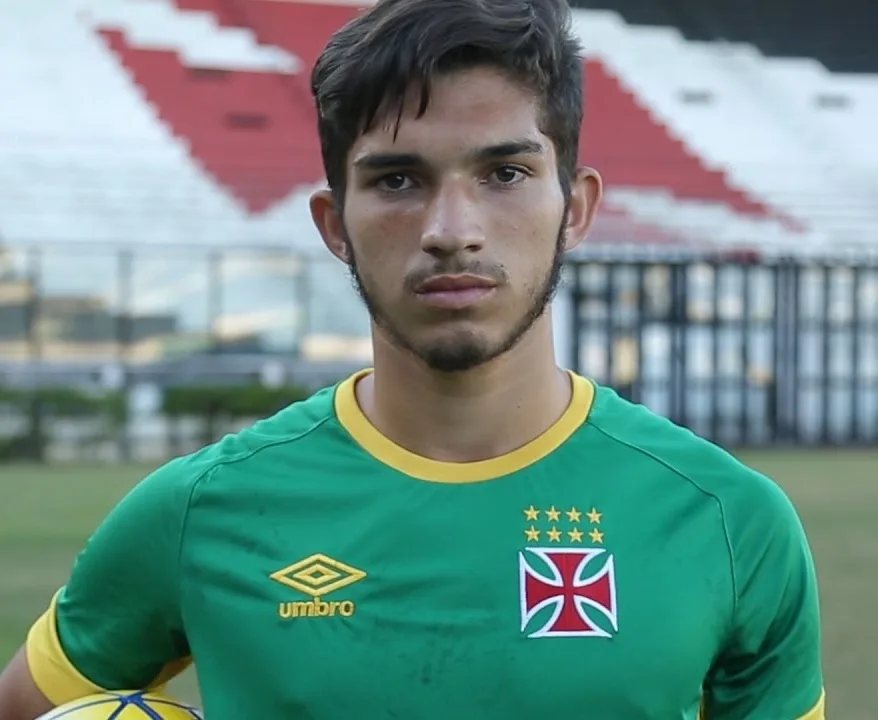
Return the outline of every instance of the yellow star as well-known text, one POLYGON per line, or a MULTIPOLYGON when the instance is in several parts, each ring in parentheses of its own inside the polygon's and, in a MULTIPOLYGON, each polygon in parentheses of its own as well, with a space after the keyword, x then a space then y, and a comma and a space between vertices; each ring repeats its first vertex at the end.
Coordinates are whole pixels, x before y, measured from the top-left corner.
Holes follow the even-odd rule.
POLYGON ((594 543, 601 544, 603 543, 604 533, 597 529, 592 529, 589 533, 590 538, 594 543))
POLYGON ((531 504, 529 508, 524 510, 524 512, 528 521, 534 521, 538 520, 540 511, 534 508, 535 507, 531 504))
POLYGON ((560 517, 560 512, 553 506, 548 510, 546 512, 547 516, 550 521, 555 522, 559 521, 560 517))
POLYGON ((589 520, 593 524, 600 524, 602 516, 602 513, 598 512, 595 508, 591 508, 593 509, 586 514, 589 520))
POLYGON ((573 507, 569 510, 566 513, 571 523, 577 523, 581 521, 582 512, 573 507))
POLYGON ((555 542, 560 542, 562 532, 553 527, 551 530, 547 531, 547 535, 549 536, 550 541, 555 542))
POLYGON ((569 535, 572 542, 581 542, 583 535, 582 531, 581 531, 576 528, 572 529, 574 530, 568 531, 568 535, 569 535))
POLYGON ((525 532, 528 541, 535 542, 539 540, 540 532, 532 526, 528 529, 525 532))

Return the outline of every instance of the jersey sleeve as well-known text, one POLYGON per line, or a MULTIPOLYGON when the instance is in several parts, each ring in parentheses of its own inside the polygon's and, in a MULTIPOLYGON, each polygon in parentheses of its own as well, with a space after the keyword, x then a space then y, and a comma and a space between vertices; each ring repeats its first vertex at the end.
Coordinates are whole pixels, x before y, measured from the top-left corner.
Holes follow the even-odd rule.
POLYGON ((89 539, 75 561, 66 584, 53 597, 46 612, 31 626, 26 643, 26 658, 35 682, 46 697, 56 705, 102 690, 157 689, 189 664, 189 654, 180 612, 178 566, 183 527, 192 483, 185 475, 185 464, 173 461, 144 479, 117 504, 89 539))
POLYGON ((821 631, 817 580, 814 561, 803 526, 791 502, 777 485, 760 476, 755 480, 756 491, 744 494, 726 509, 736 594, 734 615, 730 636, 706 683, 703 716, 705 720, 823 720, 825 697, 821 658, 821 631))

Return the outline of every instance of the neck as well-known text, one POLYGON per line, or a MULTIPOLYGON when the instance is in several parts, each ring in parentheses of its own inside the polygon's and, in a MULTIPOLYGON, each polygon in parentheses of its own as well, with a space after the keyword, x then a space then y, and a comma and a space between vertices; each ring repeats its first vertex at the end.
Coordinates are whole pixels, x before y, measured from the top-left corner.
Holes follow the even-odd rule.
POLYGON ((429 369, 421 361, 379 337, 375 341, 374 372, 358 384, 357 397, 360 408, 377 430, 398 445, 423 457, 446 462, 473 462, 503 455, 533 440, 554 424, 567 408, 571 398, 571 388, 568 376, 556 366, 552 342, 551 321, 547 315, 536 323, 514 348, 502 356, 473 370, 456 373, 440 373, 429 369))

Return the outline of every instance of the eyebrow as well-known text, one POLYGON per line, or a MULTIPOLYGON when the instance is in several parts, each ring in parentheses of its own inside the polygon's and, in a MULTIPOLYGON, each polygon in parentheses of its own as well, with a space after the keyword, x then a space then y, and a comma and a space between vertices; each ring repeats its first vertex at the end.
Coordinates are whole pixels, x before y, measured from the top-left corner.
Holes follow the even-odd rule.
MULTIPOLYGON (((475 163, 521 155, 541 155, 545 153, 544 145, 532 140, 514 140, 475 149, 466 155, 468 160, 475 163)), ((357 158, 353 164, 355 168, 369 170, 384 170, 403 167, 410 167, 419 168, 429 165, 422 155, 415 153, 370 153, 357 158)))

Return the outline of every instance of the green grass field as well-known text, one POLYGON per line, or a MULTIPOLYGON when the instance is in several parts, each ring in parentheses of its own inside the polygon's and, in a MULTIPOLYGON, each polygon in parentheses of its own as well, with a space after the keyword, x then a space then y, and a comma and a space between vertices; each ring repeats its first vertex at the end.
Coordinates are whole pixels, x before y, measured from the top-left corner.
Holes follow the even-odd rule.
MULTIPOLYGON (((875 681, 875 652, 878 647, 878 625, 874 613, 878 603, 878 452, 771 451, 740 454, 742 459, 777 479, 791 495, 802 515, 814 548, 822 589, 825 668, 831 717, 849 720, 874 720, 878 706, 878 685, 875 681)), ((23 639, 28 626, 42 610, 56 587, 63 582, 72 560, 90 531, 120 496, 150 468, 140 467, 71 467, 51 469, 0 465, 0 665, 5 664, 23 639)), ((172 692, 185 699, 197 700, 196 684, 191 673, 172 685, 172 692)))

